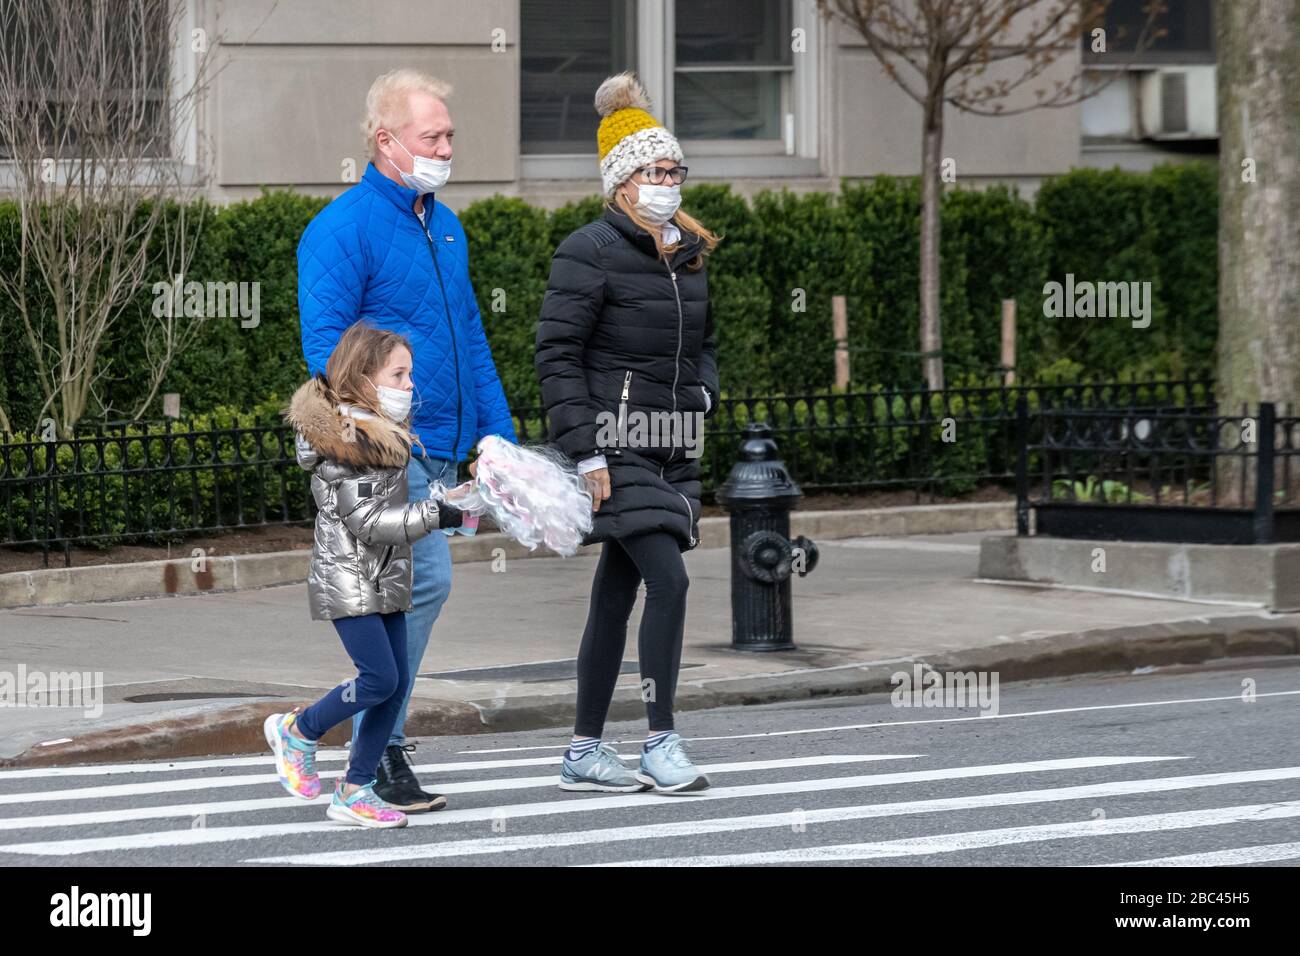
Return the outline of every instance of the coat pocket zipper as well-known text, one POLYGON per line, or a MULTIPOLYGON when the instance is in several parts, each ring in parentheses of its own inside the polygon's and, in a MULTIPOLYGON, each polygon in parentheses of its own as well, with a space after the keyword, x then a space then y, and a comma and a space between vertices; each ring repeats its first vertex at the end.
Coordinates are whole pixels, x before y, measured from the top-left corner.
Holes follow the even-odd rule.
MULTIPOLYGON (((675 492, 683 501, 686 506, 686 510, 688 519, 688 534, 690 546, 693 547, 699 542, 694 533, 695 525, 694 513, 686 496, 679 492, 675 492)), ((664 471, 665 465, 660 465, 660 477, 666 481, 664 478, 664 471)))
POLYGON ((621 396, 621 400, 619 408, 617 432, 621 444, 625 433, 630 385, 632 377, 632 370, 627 370, 621 396))
POLYGON ((395 546, 390 545, 385 548, 384 555, 377 570, 373 580, 378 583, 391 560, 395 550, 395 546))
POLYGON ((681 493, 677 492, 678 496, 681 497, 686 507, 688 519, 688 533, 690 546, 693 547, 697 544, 697 539, 694 533, 694 514, 688 499, 681 493))

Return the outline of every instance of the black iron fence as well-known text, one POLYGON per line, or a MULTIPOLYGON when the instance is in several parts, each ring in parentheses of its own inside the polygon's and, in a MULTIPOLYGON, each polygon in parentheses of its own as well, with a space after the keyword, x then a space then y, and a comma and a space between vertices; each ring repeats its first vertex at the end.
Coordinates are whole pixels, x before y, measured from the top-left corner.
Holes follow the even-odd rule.
POLYGON ((1029 534, 1032 511, 1036 533, 1056 537, 1237 544, 1300 541, 1300 419, 1293 414, 1280 415, 1272 402, 1244 408, 1237 415, 1225 415, 1210 407, 1137 406, 1125 408, 1032 408, 1024 401, 1018 406, 1017 522, 1019 534, 1029 534))
MULTIPOLYGON (((0 444, 0 544, 40 547, 47 563, 50 550, 62 550, 67 564, 73 546, 105 547, 125 542, 177 542, 187 535, 311 522, 314 508, 305 474, 295 465, 293 433, 282 421, 235 416, 224 426, 193 429, 172 421, 85 426, 72 438, 29 439, 0 444)), ((708 420, 701 464, 706 500, 723 481, 735 460, 745 425, 759 420, 770 424, 784 460, 807 494, 903 488, 916 499, 961 495, 986 482, 1010 486, 1016 477, 1018 401, 1034 411, 1139 407, 1196 411, 1211 401, 1212 384, 1200 380, 954 388, 939 392, 912 389, 757 396, 748 394, 722 398, 717 414, 708 420)), ((521 442, 546 440, 541 408, 514 409, 515 425, 521 442)))

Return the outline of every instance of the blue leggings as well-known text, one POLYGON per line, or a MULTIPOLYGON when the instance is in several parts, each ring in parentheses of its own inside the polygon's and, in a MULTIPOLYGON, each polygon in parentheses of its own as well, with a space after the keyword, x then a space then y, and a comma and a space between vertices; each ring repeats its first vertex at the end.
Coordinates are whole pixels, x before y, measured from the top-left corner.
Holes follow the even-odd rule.
POLYGON ((335 688, 300 714, 296 725, 306 739, 317 740, 331 728, 364 709, 365 715, 352 744, 346 782, 364 786, 376 779, 376 769, 403 703, 408 682, 408 668, 405 611, 335 619, 333 624, 358 670, 357 678, 335 688))

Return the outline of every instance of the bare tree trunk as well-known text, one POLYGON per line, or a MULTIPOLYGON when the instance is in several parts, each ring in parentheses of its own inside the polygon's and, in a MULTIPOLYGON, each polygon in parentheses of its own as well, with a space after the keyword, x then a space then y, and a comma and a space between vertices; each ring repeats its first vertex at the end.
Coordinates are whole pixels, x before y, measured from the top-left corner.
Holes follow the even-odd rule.
MULTIPOLYGON (((1275 402, 1281 415, 1300 413, 1300 161, 1300 0, 1220 0, 1216 5, 1219 62, 1218 99, 1220 133, 1219 320, 1217 396, 1222 415, 1239 414, 1243 403, 1275 402)), ((1241 488, 1240 459, 1221 459, 1219 478, 1225 489, 1241 488)), ((1246 488, 1253 486, 1253 475, 1246 474, 1246 488)))
POLYGON ((943 131, 943 100, 941 87, 928 95, 924 114, 921 177, 920 310, 920 345, 923 355, 923 370, 928 389, 938 391, 944 388, 943 360, 940 352, 942 345, 940 305, 940 248, 941 230, 940 207, 942 193, 941 174, 943 131))

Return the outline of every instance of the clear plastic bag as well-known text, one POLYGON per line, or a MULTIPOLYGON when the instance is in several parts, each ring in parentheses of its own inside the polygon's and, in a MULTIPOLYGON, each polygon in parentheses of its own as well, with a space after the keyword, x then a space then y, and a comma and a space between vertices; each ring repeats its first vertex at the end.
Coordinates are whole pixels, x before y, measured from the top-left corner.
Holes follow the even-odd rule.
POLYGON ((479 493, 476 480, 472 480, 449 488, 441 480, 430 485, 430 497, 440 502, 445 502, 464 512, 461 527, 439 529, 449 537, 459 533, 468 537, 476 534, 481 515, 487 512, 487 504, 479 493))
POLYGON ((519 446, 493 434, 480 440, 475 479, 449 489, 439 482, 431 486, 432 497, 444 500, 466 512, 466 524, 474 517, 473 530, 445 529, 444 533, 474 534, 479 516, 489 514, 503 533, 533 551, 540 544, 563 556, 574 555, 592 528, 592 500, 585 481, 568 462, 543 449, 519 446))

